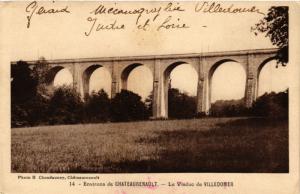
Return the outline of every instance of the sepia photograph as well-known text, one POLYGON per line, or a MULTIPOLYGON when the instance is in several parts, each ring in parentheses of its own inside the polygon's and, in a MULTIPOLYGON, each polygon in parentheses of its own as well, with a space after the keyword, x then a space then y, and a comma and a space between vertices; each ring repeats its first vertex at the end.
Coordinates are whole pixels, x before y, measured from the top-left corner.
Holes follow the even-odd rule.
POLYGON ((299 69, 299 14, 300 6, 299 2, 249 1, 134 1, 130 2, 116 1, 93 1, 89 2, 75 1, 9 1, 0 3, 0 93, 1 97, 0 126, 2 130, 0 142, 1 155, 0 164, 0 194, 69 193, 107 193, 120 194, 143 193, 171 193, 175 194, 200 193, 254 193, 291 194, 296 193, 295 185, 299 184, 299 69))
MULTIPOLYGON (((55 59, 56 51, 51 49, 52 58, 48 59, 40 52, 37 60, 23 60, 21 55, 18 61, 11 62, 11 121, 12 131, 11 154, 11 172, 48 173, 124 173, 167 172, 276 172, 287 173, 289 168, 288 147, 288 89, 286 69, 288 65, 288 7, 271 7, 263 14, 256 13, 259 19, 248 24, 248 34, 241 37, 240 41, 254 40, 260 33, 265 34, 266 43, 264 48, 255 48, 256 41, 251 42, 253 48, 242 47, 238 50, 233 50, 228 44, 228 50, 218 51, 212 50, 219 45, 199 41, 199 53, 180 53, 161 54, 158 49, 157 55, 115 56, 100 57, 86 58, 55 59)), ((93 15, 100 13, 113 13, 124 14, 135 11, 142 17, 159 17, 157 10, 162 9, 161 5, 147 8, 124 9, 102 3, 93 11, 93 15), (144 16, 141 9, 146 10, 144 16)), ((93 27, 85 35, 91 36, 94 29, 106 30, 90 16, 93 27)), ((179 12, 185 10, 174 3, 164 3, 166 8, 179 12)), ((26 11, 34 10, 39 7, 37 1, 26 6, 26 11)), ((209 7, 213 4, 202 2, 203 12, 210 12, 209 7)), ((114 24, 104 28, 113 30, 114 24)), ((208 29, 215 26, 201 26, 208 29)), ((214 33, 222 34, 227 32, 219 31, 214 33)))
MULTIPOLYGON (((196 45, 193 54, 180 49, 185 42, 177 36, 171 46, 178 47, 178 52, 165 50, 160 52, 161 43, 148 40, 148 44, 155 44, 155 54, 141 54, 136 50, 127 56, 116 50, 112 56, 102 56, 101 50, 106 48, 96 41, 88 47, 93 47, 98 55, 92 56, 84 53, 85 41, 75 49, 74 57, 65 58, 63 50, 70 46, 63 38, 41 34, 40 38, 46 41, 61 41, 65 48, 41 44, 32 49, 24 48, 16 53, 15 58, 11 63, 11 172, 16 173, 143 173, 200 172, 289 173, 288 119, 289 89, 287 79, 289 36, 289 6, 270 6, 265 11, 247 4, 245 8, 231 5, 223 5, 213 2, 198 2, 195 6, 195 13, 214 14, 211 22, 203 22, 198 34, 192 35, 196 45), (242 14, 244 24, 238 19, 232 18, 232 14, 242 14), (213 21, 220 17, 228 17, 227 21, 213 21), (76 52, 81 52, 80 56, 76 57, 76 52)), ((115 18, 119 15, 137 17, 136 22, 142 28, 140 33, 145 32, 167 33, 171 30, 182 30, 185 36, 189 36, 190 24, 179 20, 185 9, 181 3, 165 2, 122 8, 123 4, 99 3, 87 19, 89 26, 83 34, 86 38, 93 36, 101 39, 101 30, 111 34, 118 30, 126 30, 125 24, 115 18), (100 17, 106 17, 114 22, 100 23, 100 17)), ((71 7, 57 5, 61 10, 48 9, 46 5, 34 1, 26 6, 28 32, 38 25, 36 20, 44 14, 71 14, 71 7)), ((130 49, 132 43, 118 49, 130 49)), ((121 43, 111 47, 119 47, 121 43)))

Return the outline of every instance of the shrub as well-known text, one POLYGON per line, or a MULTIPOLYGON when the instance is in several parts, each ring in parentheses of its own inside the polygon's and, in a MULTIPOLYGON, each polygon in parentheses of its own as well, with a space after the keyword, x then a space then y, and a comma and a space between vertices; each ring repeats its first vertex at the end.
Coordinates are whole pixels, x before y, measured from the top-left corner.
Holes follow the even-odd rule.
POLYGON ((270 94, 266 93, 258 98, 253 104, 252 108, 246 108, 244 105, 244 99, 236 100, 220 100, 213 103, 210 110, 211 116, 221 117, 226 116, 224 117, 239 116, 247 116, 270 117, 278 117, 282 118, 283 117, 288 118, 288 90, 284 91, 286 92, 281 92, 277 93, 273 92, 269 93, 270 94))
POLYGON ((168 92, 168 114, 170 118, 191 118, 196 116, 196 97, 193 97, 181 92, 177 89, 171 88, 168 92))
POLYGON ((214 103, 212 103, 210 111, 210 113, 212 116, 221 117, 227 117, 242 116, 249 115, 249 111, 244 105, 244 98, 237 100, 219 100, 214 103))
POLYGON ((102 89, 98 92, 94 92, 88 97, 87 98, 85 104, 85 122, 104 122, 110 120, 110 100, 107 93, 102 89))
POLYGON ((273 117, 283 117, 287 118, 288 116, 288 90, 285 90, 287 91, 277 93, 273 92, 269 93, 270 94, 266 93, 257 99, 253 105, 252 110, 252 114, 256 116, 273 117))
POLYGON ((67 86, 63 86, 56 89, 55 89, 54 93, 49 102, 48 114, 49 120, 49 124, 71 124, 78 123, 82 122, 83 108, 83 103, 81 99, 79 94, 72 88, 67 86))
POLYGON ((138 95, 130 91, 124 90, 120 91, 122 92, 116 94, 116 96, 112 99, 111 106, 111 112, 112 120, 115 121, 127 121, 140 120, 144 120, 149 118, 148 111, 146 105, 141 101, 141 97, 138 95))

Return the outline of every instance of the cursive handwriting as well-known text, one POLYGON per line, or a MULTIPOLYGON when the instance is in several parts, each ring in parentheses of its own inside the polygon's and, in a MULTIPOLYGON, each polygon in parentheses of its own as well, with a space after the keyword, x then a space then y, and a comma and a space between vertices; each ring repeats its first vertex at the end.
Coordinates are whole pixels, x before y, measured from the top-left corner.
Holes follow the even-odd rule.
MULTIPOLYGON (((162 29, 167 29, 165 30, 172 29, 178 29, 189 28, 189 26, 188 26, 184 23, 180 24, 178 23, 172 22, 172 16, 168 16, 163 22, 157 29, 157 31, 161 30, 162 29)), ((181 19, 177 18, 177 22, 181 21, 179 20, 181 19)))
POLYGON ((110 15, 137 15, 136 21, 136 25, 137 24, 140 18, 144 15, 148 15, 153 14, 155 19, 156 18, 162 13, 160 12, 169 12, 167 13, 174 12, 182 12, 186 10, 180 6, 182 5, 178 4, 180 3, 174 4, 176 3, 169 2, 164 6, 160 6, 151 8, 147 8, 141 7, 142 8, 125 9, 114 7, 107 7, 101 4, 95 9, 94 10, 90 12, 90 14, 97 15, 105 14, 110 15))
POLYGON ((96 8, 96 9, 89 13, 94 15, 103 14, 120 15, 138 15, 136 22, 137 21, 138 21, 140 17, 142 17, 143 14, 154 14, 159 15, 161 11, 161 7, 157 8, 156 7, 151 9, 141 8, 126 10, 128 9, 123 9, 111 7, 108 8, 101 4, 96 8))
POLYGON ((92 24, 89 30, 89 31, 84 33, 86 37, 87 36, 91 36, 90 35, 94 29, 96 31, 105 30, 123 30, 125 29, 125 25, 123 24, 119 25, 118 23, 117 25, 117 21, 116 19, 113 23, 107 24, 105 24, 97 23, 97 18, 88 17, 87 20, 88 22, 92 22, 92 24))
POLYGON ((179 12, 183 12, 185 11, 184 7, 183 9, 179 3, 178 2, 175 6, 174 3, 171 2, 167 4, 164 9, 165 12, 173 12, 177 11, 179 12))
MULTIPOLYGON (((253 5, 242 7, 237 6, 233 3, 229 4, 224 4, 211 1, 202 1, 193 3, 192 10, 178 2, 168 2, 160 4, 154 4, 149 7, 145 7, 141 6, 137 7, 120 7, 117 3, 109 5, 102 4, 98 4, 87 12, 88 15, 86 20, 88 24, 88 29, 84 33, 85 36, 89 36, 95 32, 100 31, 118 31, 125 30, 125 25, 127 30, 130 26, 128 27, 126 22, 129 21, 128 16, 124 22, 122 17, 127 15, 133 18, 132 24, 139 30, 146 31, 153 29, 157 31, 183 29, 191 28, 190 23, 185 21, 183 16, 190 13, 194 10, 196 13, 203 14, 234 14, 249 13, 266 15, 253 5), (109 22, 106 22, 101 18, 105 16, 113 19, 109 22)), ((47 6, 42 6, 40 2, 36 1, 32 1, 27 5, 25 9, 27 21, 27 28, 30 28, 31 24, 32 18, 42 15, 68 14, 72 13, 67 5, 59 7, 55 6, 53 1, 53 7, 47 6)), ((208 27, 204 25, 201 27, 208 27)))
POLYGON ((61 8, 57 9, 53 8, 48 9, 43 6, 42 6, 39 7, 38 3, 36 1, 32 1, 34 2, 29 3, 25 9, 26 13, 30 13, 29 14, 27 17, 27 28, 31 27, 30 26, 32 17, 34 14, 39 15, 48 14, 65 13, 72 13, 68 10, 68 6, 63 7, 65 8, 61 8))
POLYGON ((195 7, 195 12, 210 13, 228 13, 232 14, 239 13, 256 13, 264 15, 266 15, 260 11, 257 7, 253 6, 248 8, 244 7, 235 7, 234 4, 229 5, 231 6, 223 7, 220 3, 212 2, 198 2, 195 7))

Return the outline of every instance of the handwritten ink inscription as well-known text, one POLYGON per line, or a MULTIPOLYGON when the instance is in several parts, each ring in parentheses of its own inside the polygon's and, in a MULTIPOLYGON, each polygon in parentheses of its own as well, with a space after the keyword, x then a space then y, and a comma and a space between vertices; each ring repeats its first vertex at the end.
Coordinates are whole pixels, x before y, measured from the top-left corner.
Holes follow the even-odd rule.
POLYGON ((68 10, 68 6, 66 6, 63 8, 46 8, 43 6, 39 6, 37 2, 36 1, 32 1, 34 2, 29 3, 25 10, 27 14, 28 13, 30 14, 28 15, 27 16, 27 28, 29 28, 31 23, 31 20, 34 14, 37 15, 55 14, 60 13, 72 13, 68 10))
POLYGON ((195 8, 195 12, 210 13, 228 13, 232 14, 245 13, 256 13, 264 15, 256 6, 247 7, 235 7, 234 4, 232 4, 228 6, 223 6, 219 3, 213 2, 197 2, 195 8))
POLYGON ((90 35, 93 30, 97 31, 104 30, 123 30, 125 29, 125 25, 123 24, 117 24, 117 20, 116 19, 113 23, 107 24, 105 24, 97 23, 97 20, 99 19, 95 18, 89 17, 88 16, 87 21, 92 23, 91 27, 88 32, 85 32, 85 35, 88 36, 90 35))
POLYGON ((116 7, 107 7, 101 4, 97 8, 90 12, 94 17, 87 17, 87 21, 91 23, 89 30, 85 32, 85 36, 90 36, 94 30, 95 32, 103 30, 125 30, 125 24, 120 24, 117 19, 121 17, 127 15, 136 16, 135 23, 137 29, 147 31, 151 26, 158 25, 156 28, 157 31, 163 30, 189 28, 189 26, 185 23, 179 23, 181 18, 174 19, 170 15, 159 21, 157 20, 162 14, 162 12, 166 13, 171 14, 175 12, 185 12, 185 9, 181 7, 180 3, 173 3, 169 2, 165 6, 161 6, 152 8, 145 8, 143 7, 139 8, 127 9, 123 9, 116 7), (113 23, 105 24, 98 22, 97 15, 107 15, 118 16, 113 23), (147 18, 144 21, 143 18, 147 18))
MULTIPOLYGON (((87 12, 87 17, 85 21, 88 23, 88 28, 84 31, 84 35, 88 37, 96 32, 107 31, 121 31, 127 29, 135 29, 143 31, 154 30, 160 31, 163 30, 184 30, 192 27, 184 18, 185 15, 194 13, 199 14, 265 14, 259 10, 256 6, 240 7, 236 6, 235 3, 223 5, 222 3, 210 2, 203 1, 205 2, 195 2, 194 9, 187 9, 184 5, 179 2, 166 2, 150 7, 135 7, 123 8, 116 3, 109 6, 102 4, 97 5, 96 7, 90 10, 81 10, 87 12), (133 18, 134 26, 129 26, 129 22, 128 18, 133 18), (111 20, 108 22, 102 18, 108 16, 111 20)), ((52 7, 39 5, 37 1, 33 1, 28 4, 25 9, 27 21, 27 28, 30 28, 31 23, 33 16, 48 15, 48 16, 55 15, 64 15, 72 13, 67 5, 60 7, 53 2, 52 7)), ((201 27, 209 27, 206 25, 198 25, 201 27)))

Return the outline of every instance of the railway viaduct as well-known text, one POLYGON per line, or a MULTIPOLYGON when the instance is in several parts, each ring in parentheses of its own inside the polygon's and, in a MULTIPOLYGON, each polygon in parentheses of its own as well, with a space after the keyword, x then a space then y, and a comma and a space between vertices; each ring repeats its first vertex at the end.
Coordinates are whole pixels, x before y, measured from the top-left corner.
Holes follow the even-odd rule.
MULTIPOLYGON (((144 66, 149 68, 153 76, 153 118, 168 117, 168 84, 171 71, 177 66, 185 63, 189 64, 195 69, 198 74, 197 93, 197 112, 208 113, 211 102, 211 82, 214 72, 222 63, 229 62, 236 62, 242 65, 246 73, 245 100, 245 106, 250 107, 257 96, 259 72, 266 63, 275 58, 277 49, 253 49, 251 50, 229 51, 186 54, 154 55, 150 56, 107 57, 97 58, 69 59, 47 60, 50 67, 49 76, 49 87, 53 86, 53 82, 56 74, 62 69, 67 68, 71 73, 73 77, 73 86, 83 97, 89 94, 89 84, 91 75, 97 68, 102 67, 106 68, 110 74, 112 79, 111 86, 111 96, 114 97, 122 89, 127 89, 127 80, 130 73, 133 69, 139 66, 144 66)), ((29 64, 35 64, 37 61, 28 61, 29 64)))

